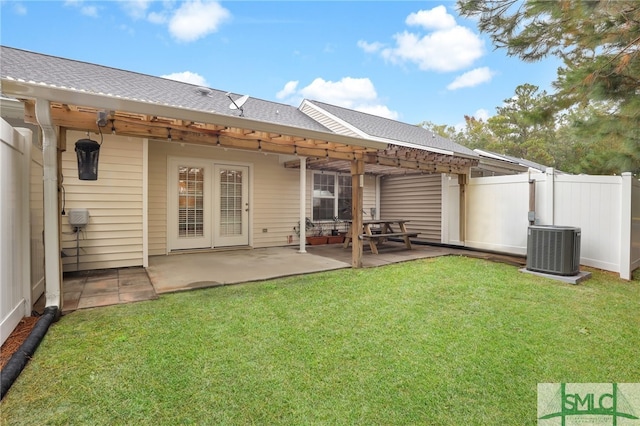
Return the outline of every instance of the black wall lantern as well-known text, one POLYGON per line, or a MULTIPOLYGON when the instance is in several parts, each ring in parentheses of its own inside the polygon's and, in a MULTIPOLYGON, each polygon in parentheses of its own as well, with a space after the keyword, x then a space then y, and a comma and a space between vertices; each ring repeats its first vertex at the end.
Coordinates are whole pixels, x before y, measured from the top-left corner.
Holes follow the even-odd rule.
MULTIPOLYGON (((78 140, 75 144, 75 150, 77 157, 79 180, 97 180, 98 170, 98 164, 100 149, 103 139, 101 128, 106 125, 107 116, 106 112, 99 111, 98 116, 96 121, 100 135, 101 142, 99 143, 88 138, 78 140)), ((112 121, 112 132, 115 132, 115 128, 112 121)))
POLYGON ((79 180, 97 180, 98 164, 100 148, 101 144, 90 139, 79 139, 75 145, 75 150, 77 157, 79 180))

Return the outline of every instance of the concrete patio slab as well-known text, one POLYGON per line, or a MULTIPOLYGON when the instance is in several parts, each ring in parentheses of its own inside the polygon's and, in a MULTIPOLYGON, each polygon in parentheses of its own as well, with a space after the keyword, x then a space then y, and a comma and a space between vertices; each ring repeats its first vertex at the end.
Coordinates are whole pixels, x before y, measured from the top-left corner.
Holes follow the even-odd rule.
POLYGON ((263 280, 286 276, 297 275, 338 269, 349 268, 351 264, 330 258, 306 253, 298 253, 297 248, 289 247, 268 248, 179 254, 150 257, 147 271, 157 294, 207 287, 263 280))

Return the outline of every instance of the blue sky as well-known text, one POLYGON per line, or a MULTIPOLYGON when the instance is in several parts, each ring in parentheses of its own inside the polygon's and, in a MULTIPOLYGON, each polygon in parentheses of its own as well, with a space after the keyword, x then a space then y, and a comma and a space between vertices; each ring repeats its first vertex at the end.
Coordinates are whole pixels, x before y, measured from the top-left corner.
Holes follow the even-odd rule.
POLYGON ((517 85, 530 83, 550 92, 559 62, 551 60, 531 64, 507 57, 504 51, 496 51, 487 36, 479 34, 474 21, 460 18, 454 1, 329 1, 319 2, 245 1, 215 2, 203 0, 177 1, 0 1, 1 22, 0 44, 13 47, 158 76, 164 76, 239 94, 298 106, 304 97, 415 124, 428 120, 437 124, 460 125, 466 115, 485 118, 495 113, 495 108, 512 96, 517 85))

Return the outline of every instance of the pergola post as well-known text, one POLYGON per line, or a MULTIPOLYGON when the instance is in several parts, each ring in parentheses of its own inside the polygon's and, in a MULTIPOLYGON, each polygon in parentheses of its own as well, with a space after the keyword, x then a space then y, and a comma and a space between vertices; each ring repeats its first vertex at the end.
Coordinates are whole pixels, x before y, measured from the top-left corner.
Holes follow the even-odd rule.
POLYGON ((363 228, 363 200, 364 178, 364 161, 361 155, 351 161, 352 189, 352 224, 351 229, 352 233, 351 237, 352 247, 352 268, 362 268, 363 240, 359 238, 363 228))

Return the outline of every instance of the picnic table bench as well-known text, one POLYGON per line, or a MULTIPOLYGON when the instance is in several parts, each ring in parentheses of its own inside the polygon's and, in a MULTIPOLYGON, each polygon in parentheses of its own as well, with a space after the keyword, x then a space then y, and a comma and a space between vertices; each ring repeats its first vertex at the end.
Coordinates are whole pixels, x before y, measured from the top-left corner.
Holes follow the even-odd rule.
MULTIPOLYGON (((399 219, 382 219, 378 220, 363 220, 363 233, 358 235, 359 239, 368 240, 371 252, 378 255, 378 245, 381 244, 389 238, 402 238, 407 249, 412 250, 410 238, 419 235, 419 233, 407 231, 405 223, 409 220, 399 219), (400 232, 395 231, 392 227, 398 225, 400 232), (379 228, 373 228, 372 225, 377 225, 379 228)), ((351 242, 352 238, 352 222, 350 221, 349 233, 347 233, 343 247, 347 248, 351 242)))

